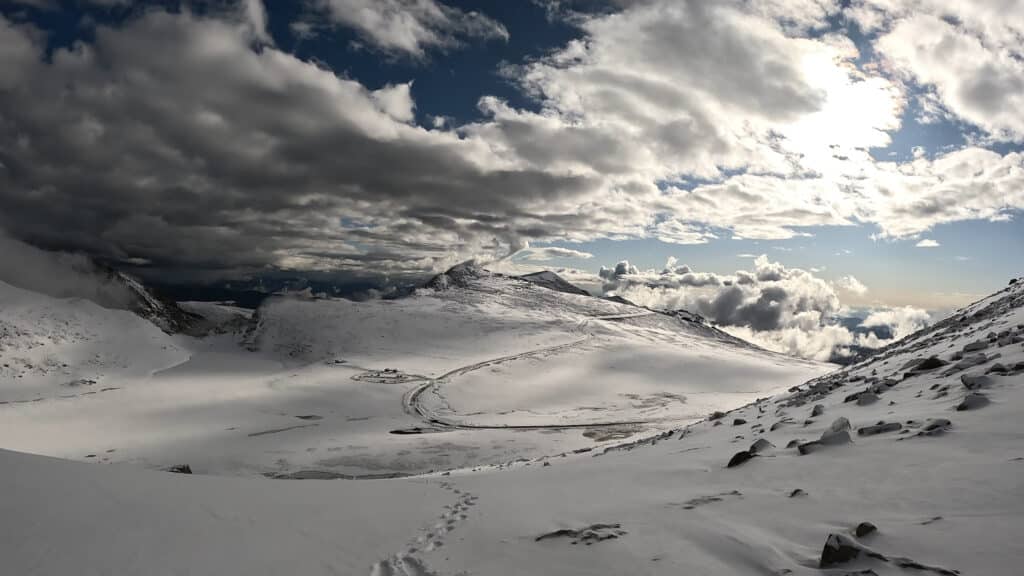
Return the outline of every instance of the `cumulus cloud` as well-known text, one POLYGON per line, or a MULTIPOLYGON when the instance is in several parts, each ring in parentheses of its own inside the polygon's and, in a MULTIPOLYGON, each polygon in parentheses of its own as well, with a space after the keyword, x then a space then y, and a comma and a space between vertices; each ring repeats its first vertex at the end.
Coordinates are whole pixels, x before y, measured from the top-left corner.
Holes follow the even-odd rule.
POLYGON ((851 275, 847 275, 839 278, 835 282, 836 287, 856 295, 865 295, 868 291, 868 287, 861 282, 855 277, 851 275))
MULTIPOLYGON (((503 65, 500 73, 533 102, 526 109, 486 94, 479 102, 481 118, 461 125, 448 120, 421 127, 411 85, 402 77, 377 90, 268 42, 266 13, 256 0, 245 0, 234 11, 168 12, 157 8, 134 12, 116 27, 100 25, 88 40, 47 53, 41 31, 0 17, 0 175, 0 224, 16 237, 47 248, 81 250, 108 260, 143 259, 151 274, 227 276, 271 270, 344 271, 397 277, 424 274, 470 258, 501 259, 530 244, 649 237, 676 244, 698 244, 722 238, 781 239, 808 234, 808 226, 874 223, 885 237, 914 237, 945 221, 1003 218, 1024 205, 1024 155, 969 147, 906 162, 878 162, 867 152, 899 127, 908 95, 902 76, 859 65, 857 47, 825 24, 841 8, 833 2, 652 0, 616 3, 615 9, 573 15, 580 37, 535 59, 503 65)), ((505 38, 500 22, 433 0, 312 0, 316 15, 357 31, 367 44, 386 52, 416 57, 475 38, 505 38)), ((1006 25, 982 15, 966 14, 963 23, 1011 46, 1006 25)), ((892 33, 900 18, 891 6, 855 4, 883 15, 877 34, 892 33)), ((1016 131, 1012 117, 993 115, 993 131, 1016 131)), ((713 285, 711 277, 696 275, 672 282, 713 285)), ((754 276, 736 276, 734 286, 763 282, 754 276)), ((943 106, 958 111, 935 87, 943 106)))
POLYGON ((981 128, 996 140, 1024 141, 1024 118, 1019 112, 1024 105, 1024 43, 1024 3, 993 0, 965 3, 948 0, 927 0, 923 2, 904 0, 870 0, 855 3, 855 18, 863 19, 869 30, 885 30, 874 43, 875 48, 895 71, 934 90, 943 107, 962 119, 981 128))
POLYGON ((915 244, 916 247, 921 248, 932 248, 939 247, 940 243, 932 239, 922 239, 915 244))
POLYGON ((464 39, 472 38, 487 39, 495 38, 507 40, 509 36, 507 29, 500 23, 475 11, 464 11, 435 0, 316 0, 312 3, 335 23, 355 29, 367 42, 384 51, 400 53, 416 57, 423 57, 428 49, 445 49, 461 45, 464 39))
POLYGON ((918 330, 928 325, 931 320, 930 314, 926 311, 908 306, 903 307, 874 311, 864 319, 860 325, 867 328, 881 326, 889 327, 893 334, 894 338, 899 339, 909 335, 918 330))
MULTIPOLYGON (((611 268, 602 268, 600 274, 604 281, 603 290, 606 295, 618 295, 642 305, 657 309, 683 309, 700 314, 730 333, 776 351, 824 361, 848 355, 855 346, 876 348, 892 341, 864 332, 857 332, 839 322, 844 312, 836 288, 860 295, 868 289, 853 276, 842 277, 833 284, 805 270, 787 267, 762 255, 754 259, 752 270, 741 270, 729 275, 696 272, 685 266, 680 267, 673 257, 661 271, 640 270, 624 261, 611 268)), ((872 322, 860 324, 865 328, 889 325, 895 337, 903 337, 929 320, 928 314, 916 308, 877 311, 870 317, 872 322)))

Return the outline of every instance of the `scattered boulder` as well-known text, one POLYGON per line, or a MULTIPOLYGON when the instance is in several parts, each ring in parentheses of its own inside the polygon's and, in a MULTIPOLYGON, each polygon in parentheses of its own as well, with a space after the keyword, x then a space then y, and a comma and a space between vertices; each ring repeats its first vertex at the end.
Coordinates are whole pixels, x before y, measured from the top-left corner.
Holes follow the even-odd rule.
POLYGON ((175 465, 164 469, 164 471, 169 472, 183 474, 194 474, 189 464, 182 464, 180 465, 175 465))
POLYGON ((859 436, 871 436, 879 434, 898 431, 902 429, 902 424, 895 422, 889 423, 881 423, 871 426, 863 427, 858 429, 857 432, 859 436))
POLYGON ((987 396, 977 392, 970 392, 956 408, 957 411, 974 410, 988 405, 990 402, 987 396))
POLYGON ((961 377, 961 384, 969 390, 976 390, 989 387, 994 384, 994 380, 992 377, 985 375, 973 375, 963 374, 961 377))
POLYGON ((855 537, 861 538, 877 531, 877 527, 873 524, 869 522, 862 522, 858 524, 854 531, 855 537))
POLYGON ((733 456, 728 462, 726 467, 730 468, 738 466, 750 460, 756 455, 748 451, 740 451, 733 456))
POLYGON ((787 443, 786 448, 789 449, 796 447, 803 441, 799 439, 794 439, 787 443))
POLYGON ((865 406, 873 404, 881 398, 878 395, 872 392, 867 391, 860 394, 857 399, 857 406, 865 406))
POLYGON ((849 432, 851 428, 849 421, 844 417, 838 417, 822 434, 819 440, 797 445, 797 448, 801 455, 808 454, 822 446, 831 446, 845 444, 852 442, 849 432))
POLYGON ((806 496, 807 494, 805 491, 799 488, 795 488, 797 489, 792 490, 789 495, 789 498, 793 498, 797 497, 806 496))
POLYGON ((754 442, 749 449, 748 452, 752 454, 757 454, 769 448, 773 448, 774 446, 771 442, 764 438, 760 438, 754 442))
POLYGON ((738 426, 746 424, 747 422, 745 419, 741 418, 735 418, 733 422, 733 426, 738 426))
POLYGON ((982 364, 988 361, 990 359, 983 353, 980 353, 964 356, 949 369, 943 372, 943 374, 947 375, 982 364))
POLYGON ((819 416, 823 414, 825 410, 824 406, 821 404, 816 404, 812 409, 811 414, 811 418, 819 416))
POLYGON ((987 341, 979 340, 968 344, 963 347, 963 351, 964 353, 980 351, 988 348, 989 344, 987 341))
POLYGON ((940 435, 951 428, 952 424, 950 420, 942 418, 938 418, 934 419, 929 419, 923 424, 921 431, 917 434, 927 436, 933 436, 940 435))
POLYGON ((862 547, 846 535, 833 533, 828 535, 827 539, 821 554, 819 564, 819 568, 827 568, 846 563, 859 557, 862 551, 862 547))
POLYGON ((1010 369, 1002 363, 995 363, 986 370, 986 374, 991 373, 995 373, 1004 374, 1010 372, 1010 369))
POLYGON ((948 363, 937 356, 933 355, 923 361, 916 366, 914 370, 917 371, 921 371, 930 370, 944 366, 948 363))
POLYGON ((714 421, 722 418, 725 417, 725 413, 721 411, 714 411, 708 418, 708 420, 714 421))

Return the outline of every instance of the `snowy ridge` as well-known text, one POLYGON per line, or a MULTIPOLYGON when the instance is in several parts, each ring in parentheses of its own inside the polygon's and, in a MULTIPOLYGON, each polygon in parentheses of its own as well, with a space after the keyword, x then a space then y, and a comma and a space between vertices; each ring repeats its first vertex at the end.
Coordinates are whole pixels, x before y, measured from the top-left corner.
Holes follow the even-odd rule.
POLYGON ((202 320, 201 316, 181 308, 178 304, 160 298, 138 280, 133 277, 118 271, 109 270, 108 274, 117 282, 125 287, 134 298, 131 307, 132 311, 151 322, 168 334, 187 332, 201 324, 202 320))
POLYGON ((576 286, 565 280, 556 273, 549 271, 538 272, 519 276, 518 278, 549 289, 572 294, 585 295, 590 295, 588 292, 576 286))

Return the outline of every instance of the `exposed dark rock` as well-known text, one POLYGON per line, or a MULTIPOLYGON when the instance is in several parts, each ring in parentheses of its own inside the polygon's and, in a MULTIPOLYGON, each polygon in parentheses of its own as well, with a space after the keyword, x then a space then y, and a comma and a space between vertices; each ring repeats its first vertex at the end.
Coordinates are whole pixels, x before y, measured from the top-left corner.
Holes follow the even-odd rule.
POLYGON ((790 498, 805 496, 808 494, 803 490, 799 488, 797 488, 790 492, 789 497, 790 498))
POLYGON ((854 531, 855 537, 861 538, 877 531, 877 527, 873 524, 869 522, 862 522, 858 524, 854 531))
POLYGON ((879 400, 879 396, 872 392, 863 392, 858 396, 857 401, 857 406, 865 406, 873 404, 879 400))
POLYGON ((941 434, 948 430, 953 426, 950 420, 942 418, 937 418, 935 419, 928 419, 924 424, 919 435, 932 436, 941 434))
POLYGON ((812 409, 811 414, 811 418, 819 416, 823 414, 825 410, 824 406, 821 404, 816 404, 812 409))
POLYGON ((871 436, 879 434, 898 431, 902 429, 902 425, 896 421, 891 423, 881 423, 876 425, 859 428, 857 432, 859 436, 871 436))
POLYGON ((988 405, 990 402, 987 396, 977 392, 970 392, 956 408, 957 411, 974 410, 988 405))
POLYGON ((183 474, 194 474, 189 464, 183 464, 181 465, 175 465, 164 469, 164 471, 169 472, 183 474))
POLYGON ((986 373, 997 373, 1004 374, 1010 372, 1010 369, 1006 366, 1000 363, 996 363, 989 367, 986 373))
POLYGON ((755 455, 748 451, 740 451, 731 458, 727 464, 727 468, 730 468, 738 466, 752 459, 755 455))
POLYGON ((992 377, 985 375, 973 375, 963 374, 961 377, 961 382, 966 389, 971 390, 976 390, 989 387, 995 382, 992 377))
POLYGON ((936 356, 931 356, 915 366, 913 371, 917 372, 922 371, 932 370, 946 365, 948 363, 936 356))
POLYGON ((745 419, 741 418, 735 418, 733 422, 733 426, 738 426, 746 424, 747 422, 745 419))
POLYGON ((858 558, 866 549, 844 534, 830 533, 827 538, 820 557, 819 568, 827 568, 846 563, 858 558))
POLYGON ((974 352, 979 351, 988 348, 989 344, 987 341, 980 340, 968 344, 963 347, 963 353, 974 352))
POLYGON ((714 421, 723 418, 725 415, 725 413, 720 411, 716 411, 709 415, 708 420, 714 421))
POLYGON ((761 452, 769 448, 773 448, 775 446, 771 442, 764 438, 760 438, 754 442, 749 449, 748 452, 752 454, 756 454, 761 452))

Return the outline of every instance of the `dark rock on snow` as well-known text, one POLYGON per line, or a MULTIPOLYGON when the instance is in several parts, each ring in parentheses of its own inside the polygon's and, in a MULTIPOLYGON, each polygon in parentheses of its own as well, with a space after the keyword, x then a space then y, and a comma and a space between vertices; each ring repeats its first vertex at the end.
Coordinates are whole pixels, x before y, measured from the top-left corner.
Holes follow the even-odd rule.
POLYGON ((726 467, 730 468, 738 466, 750 460, 756 455, 748 451, 740 451, 733 456, 728 462, 726 467))

